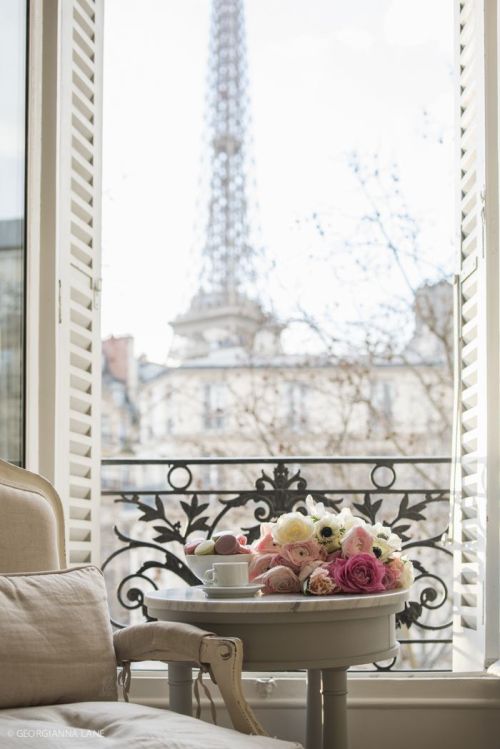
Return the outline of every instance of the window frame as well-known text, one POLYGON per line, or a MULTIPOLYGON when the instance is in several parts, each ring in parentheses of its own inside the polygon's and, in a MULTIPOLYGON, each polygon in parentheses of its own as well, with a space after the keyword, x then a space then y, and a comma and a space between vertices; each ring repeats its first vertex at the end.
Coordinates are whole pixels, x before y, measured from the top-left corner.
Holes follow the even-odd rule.
MULTIPOLYGON (((56 45, 58 3, 42 5, 36 2, 29 2, 28 56, 27 157, 26 193, 27 197, 26 244, 26 311, 26 466, 32 470, 41 471, 52 465, 56 447, 54 415, 44 406, 40 394, 45 392, 54 393, 56 389, 56 367, 55 344, 58 310, 58 294, 57 277, 45 272, 41 258, 47 260, 47 236, 42 237, 41 214, 47 201, 55 202, 55 190, 41 199, 42 172, 45 192, 47 184, 56 184, 57 124, 55 120, 50 125, 48 117, 57 109, 57 79, 54 80, 56 45)), ((499 601, 498 591, 486 592, 491 601, 490 608, 498 613, 499 601)), ((488 220, 494 224, 498 222, 498 206, 490 205, 488 220)), ((361 680, 402 678, 399 673, 392 677, 371 675, 355 678, 361 680)), ((491 635, 492 645, 498 646, 499 630, 491 635)), ((448 678, 460 679, 464 675, 457 671, 448 678)), ((496 7, 494 0, 485 0, 488 7, 496 7)), ((487 675, 485 668, 477 680, 487 675)), ((55 258, 49 257, 52 269, 55 258)), ((497 556, 500 543, 497 537, 497 556)), ((52 470, 45 473, 51 478, 52 470)), ((491 658, 495 661, 493 648, 491 658)))

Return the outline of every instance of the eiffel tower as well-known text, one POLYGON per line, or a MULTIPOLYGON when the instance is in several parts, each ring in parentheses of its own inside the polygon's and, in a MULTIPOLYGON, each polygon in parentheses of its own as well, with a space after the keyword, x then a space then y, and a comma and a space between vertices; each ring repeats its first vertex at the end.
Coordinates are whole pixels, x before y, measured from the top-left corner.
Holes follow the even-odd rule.
POLYGON ((175 333, 188 344, 184 351, 184 358, 200 357, 215 349, 242 348, 247 351, 252 350, 257 332, 264 326, 273 327, 257 299, 253 298, 249 290, 257 279, 256 265, 257 253, 250 240, 248 201, 248 135, 249 107, 244 0, 212 0, 208 71, 207 118, 209 161, 208 218, 205 231, 198 291, 192 299, 188 310, 171 323, 175 333))

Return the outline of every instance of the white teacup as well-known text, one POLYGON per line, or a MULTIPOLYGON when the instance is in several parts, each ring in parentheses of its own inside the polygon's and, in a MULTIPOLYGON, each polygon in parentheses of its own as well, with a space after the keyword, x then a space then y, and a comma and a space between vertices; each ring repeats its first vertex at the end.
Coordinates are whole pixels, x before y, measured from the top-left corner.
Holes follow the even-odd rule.
POLYGON ((218 562, 213 564, 212 568, 206 571, 203 577, 205 584, 216 587, 239 587, 249 585, 248 563, 244 563, 236 562, 218 562))

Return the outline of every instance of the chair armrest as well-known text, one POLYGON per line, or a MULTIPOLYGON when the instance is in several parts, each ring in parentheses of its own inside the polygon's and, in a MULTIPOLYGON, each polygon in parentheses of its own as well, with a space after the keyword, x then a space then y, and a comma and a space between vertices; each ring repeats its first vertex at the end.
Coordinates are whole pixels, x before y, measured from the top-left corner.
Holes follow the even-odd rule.
POLYGON ((245 734, 267 735, 248 705, 243 694, 241 680, 243 657, 243 643, 237 638, 228 638, 220 637, 191 625, 182 623, 155 622, 133 625, 114 633, 114 646, 118 665, 133 661, 154 660, 169 662, 178 661, 196 663, 208 670, 212 679, 218 686, 225 705, 235 729, 245 734))
POLYGON ((142 624, 132 625, 114 633, 114 644, 117 663, 151 660, 168 661, 182 661, 200 663, 201 646, 204 638, 213 634, 188 624, 172 622, 152 622, 142 624))

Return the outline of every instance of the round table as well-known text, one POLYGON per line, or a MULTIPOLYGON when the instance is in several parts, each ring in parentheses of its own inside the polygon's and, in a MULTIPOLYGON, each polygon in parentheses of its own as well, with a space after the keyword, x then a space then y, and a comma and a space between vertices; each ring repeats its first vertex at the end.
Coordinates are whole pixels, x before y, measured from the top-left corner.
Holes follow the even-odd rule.
MULTIPOLYGON (((276 671, 308 669, 306 749, 348 749, 346 696, 347 692, 346 669, 353 665, 364 664, 391 658, 398 652, 395 630, 395 614, 402 610, 409 591, 394 591, 369 595, 342 595, 311 597, 298 594, 258 596, 252 598, 208 599, 199 587, 161 590, 146 594, 145 600, 149 616, 158 620, 177 621, 194 624, 222 636, 240 637, 244 645, 244 671, 276 671)), ((169 680, 172 709, 186 713, 191 711, 192 669, 186 664, 169 664, 169 680)))

